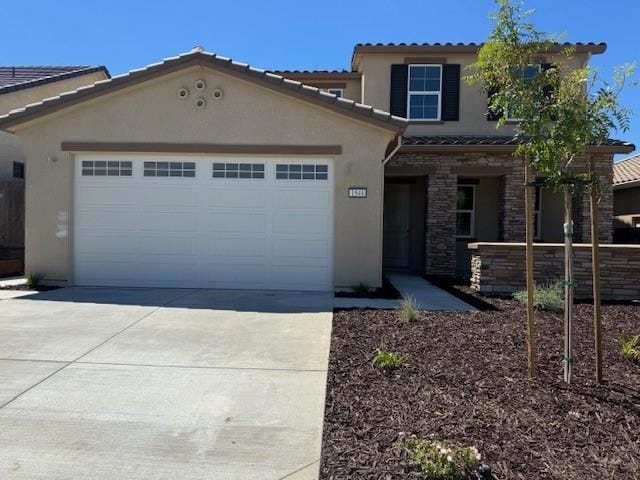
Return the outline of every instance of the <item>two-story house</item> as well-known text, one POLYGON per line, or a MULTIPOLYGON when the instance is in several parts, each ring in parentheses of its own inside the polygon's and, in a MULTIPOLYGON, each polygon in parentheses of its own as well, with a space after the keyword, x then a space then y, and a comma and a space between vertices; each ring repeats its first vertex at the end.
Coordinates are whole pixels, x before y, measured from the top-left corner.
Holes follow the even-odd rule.
MULTIPOLYGON (((359 284, 380 285, 384 268, 406 269, 422 274, 447 276, 466 275, 470 268, 466 244, 473 240, 511 242, 524 240, 522 163, 513 157, 515 141, 511 124, 496 130, 496 119, 487 114, 487 101, 480 89, 467 86, 462 77, 477 55, 478 44, 372 45, 356 45, 350 72, 268 72, 196 49, 188 53, 25 108, 0 119, 0 127, 21 137, 32 167, 27 196, 27 270, 45 274, 50 281, 67 284, 326 290, 359 284)), ((604 190, 600 206, 601 240, 612 241, 612 155, 633 150, 633 145, 613 140, 590 151, 603 178, 604 190)), ((542 242, 562 240, 561 201, 557 193, 538 191, 536 197, 536 237, 542 242)), ((607 47, 603 44, 577 44, 572 62, 579 67, 607 47)), ((579 240, 588 240, 587 205, 582 198, 577 202, 576 221, 579 240)), ((544 63, 551 63, 564 46, 558 44, 545 54, 544 63)))

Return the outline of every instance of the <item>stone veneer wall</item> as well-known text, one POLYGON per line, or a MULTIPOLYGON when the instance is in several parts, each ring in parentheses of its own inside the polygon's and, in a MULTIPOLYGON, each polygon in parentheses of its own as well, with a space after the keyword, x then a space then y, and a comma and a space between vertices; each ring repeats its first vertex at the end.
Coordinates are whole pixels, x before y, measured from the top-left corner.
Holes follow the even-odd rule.
MULTIPOLYGON (((432 173, 428 174, 425 209, 425 273, 429 275, 455 277, 456 260, 455 217, 457 177, 462 176, 473 177, 478 175, 473 173, 484 167, 496 167, 510 169, 510 173, 498 175, 500 179, 499 216, 501 220, 499 226, 499 239, 506 242, 520 242, 525 240, 524 203, 524 194, 523 190, 524 174, 523 163, 509 154, 497 154, 472 152, 451 154, 399 152, 388 163, 389 167, 430 168, 432 173), (470 173, 463 172, 468 168, 470 173)), ((604 244, 612 242, 613 216, 613 156, 609 154, 592 155, 596 168, 602 178, 602 196, 599 206, 599 237, 604 244)), ((576 236, 577 241, 590 241, 589 210, 588 196, 584 198, 576 201, 574 212, 576 236)), ((576 159, 575 164, 579 169, 585 169, 586 159, 576 159)), ((490 175, 490 168, 482 175, 490 175)))
MULTIPOLYGON (((471 285, 474 290, 488 294, 508 294, 525 288, 525 245, 521 243, 489 243, 480 242, 469 244, 472 256, 471 263, 472 272, 471 285)), ((601 267, 601 287, 603 300, 631 300, 640 299, 640 245, 600 245, 601 267)), ((534 276, 537 283, 562 281, 564 274, 564 244, 534 244, 534 276)), ((574 244, 574 262, 576 287, 575 296, 579 299, 592 299, 591 244, 574 244)))

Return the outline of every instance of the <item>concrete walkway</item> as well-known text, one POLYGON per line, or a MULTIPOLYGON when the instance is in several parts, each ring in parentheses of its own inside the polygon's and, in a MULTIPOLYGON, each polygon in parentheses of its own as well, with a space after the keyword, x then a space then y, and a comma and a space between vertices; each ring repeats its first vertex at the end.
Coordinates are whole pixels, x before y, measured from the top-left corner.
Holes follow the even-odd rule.
MULTIPOLYGON (((389 281, 400 293, 403 298, 410 296, 414 298, 420 309, 425 310, 468 311, 478 311, 474 307, 429 282, 423 278, 413 274, 401 272, 387 272, 386 276, 389 281)), ((372 299, 360 298, 336 297, 334 301, 334 308, 361 308, 384 309, 395 309, 400 308, 400 300, 370 298, 372 299)))
POLYGON ((323 293, 101 288, 67 288, 0 301, 0 479, 85 480, 211 479, 314 480, 318 477, 332 314, 332 295, 323 293))

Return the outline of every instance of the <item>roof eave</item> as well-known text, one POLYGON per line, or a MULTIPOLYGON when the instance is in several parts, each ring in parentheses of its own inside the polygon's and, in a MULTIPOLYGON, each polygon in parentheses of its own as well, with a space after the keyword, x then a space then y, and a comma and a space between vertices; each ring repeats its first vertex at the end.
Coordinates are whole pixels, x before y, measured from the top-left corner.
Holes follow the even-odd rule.
POLYGON ((613 189, 616 190, 622 190, 630 188, 639 187, 640 187, 640 179, 619 183, 614 183, 613 185, 613 189))
MULTIPOLYGON (((442 153, 468 153, 472 152, 485 153, 514 153, 517 147, 516 145, 501 145, 479 144, 452 144, 446 145, 432 144, 430 145, 405 145, 401 146, 399 152, 442 153)), ((624 145, 610 145, 592 146, 587 148, 587 153, 596 153, 609 154, 628 153, 632 152, 635 148, 631 143, 624 145)))
MULTIPOLYGON (((477 44, 473 43, 467 44, 454 44, 450 43, 442 44, 435 43, 430 45, 420 44, 404 44, 359 44, 354 47, 351 64, 353 69, 357 69, 356 68, 360 55, 367 54, 453 54, 476 53, 479 51, 483 44, 477 44)), ((547 51, 550 53, 559 53, 568 48, 573 48, 576 53, 603 54, 607 48, 606 42, 599 43, 572 43, 553 44, 547 51)))

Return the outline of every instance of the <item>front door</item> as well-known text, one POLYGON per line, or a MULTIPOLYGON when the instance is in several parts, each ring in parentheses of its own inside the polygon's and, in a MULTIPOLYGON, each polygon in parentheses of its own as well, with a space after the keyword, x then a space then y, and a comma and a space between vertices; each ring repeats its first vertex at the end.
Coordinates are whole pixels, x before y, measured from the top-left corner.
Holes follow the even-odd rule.
POLYGON ((409 268, 410 239, 410 197, 411 185, 407 184, 385 184, 384 205, 383 262, 385 267, 400 268, 409 268))

